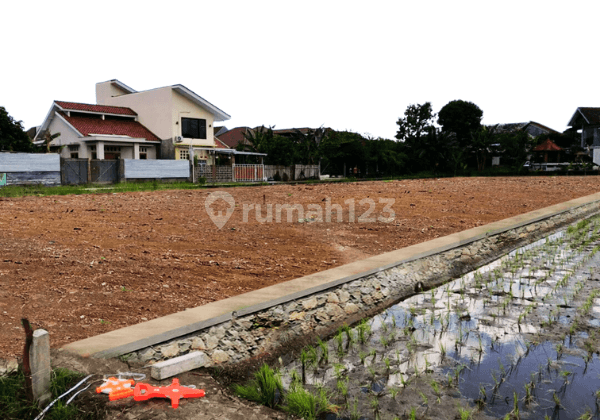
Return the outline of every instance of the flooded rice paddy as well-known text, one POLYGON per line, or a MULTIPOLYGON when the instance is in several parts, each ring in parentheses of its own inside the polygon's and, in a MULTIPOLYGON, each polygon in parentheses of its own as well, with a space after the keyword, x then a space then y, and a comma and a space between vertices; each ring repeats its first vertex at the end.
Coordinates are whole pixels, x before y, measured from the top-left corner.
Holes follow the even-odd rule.
POLYGON ((598 356, 600 307, 600 219, 596 217, 581 222, 535 243, 516 250, 492 263, 435 289, 423 291, 352 327, 343 327, 330 339, 305 348, 279 370, 286 391, 302 389, 319 396, 321 416, 329 419, 406 418, 502 418, 561 419, 600 418, 600 362, 598 356))

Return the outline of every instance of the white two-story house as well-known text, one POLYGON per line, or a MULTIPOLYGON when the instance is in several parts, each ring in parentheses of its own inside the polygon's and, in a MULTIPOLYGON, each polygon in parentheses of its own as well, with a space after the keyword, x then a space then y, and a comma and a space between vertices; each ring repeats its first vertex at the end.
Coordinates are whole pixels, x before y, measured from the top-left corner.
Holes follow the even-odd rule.
POLYGON ((58 134, 50 144, 50 149, 57 151, 66 158, 113 159, 117 158, 140 159, 190 159, 190 153, 196 156, 200 162, 211 163, 215 155, 209 150, 228 148, 214 137, 214 122, 228 120, 230 116, 181 84, 138 92, 117 80, 110 80, 96 84, 96 104, 87 104, 59 101, 54 101, 34 140, 39 144, 48 135, 52 136, 58 134))
POLYGON ((206 161, 210 158, 206 148, 219 148, 226 147, 216 140, 214 134, 214 124, 232 118, 228 114, 184 86, 179 84, 139 92, 132 89, 118 80, 111 80, 96 84, 96 101, 98 105, 118 106, 132 108, 138 115, 139 122, 162 140, 160 158, 189 159, 190 149, 200 161, 206 161))

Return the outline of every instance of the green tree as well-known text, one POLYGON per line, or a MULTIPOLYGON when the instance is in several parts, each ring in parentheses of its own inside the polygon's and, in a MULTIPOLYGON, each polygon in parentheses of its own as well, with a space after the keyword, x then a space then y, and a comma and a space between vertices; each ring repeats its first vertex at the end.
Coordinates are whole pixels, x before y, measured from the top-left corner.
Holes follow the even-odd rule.
POLYGON ((35 147, 23 129, 21 121, 15 121, 12 116, 10 116, 4 107, 0 106, 0 151, 27 152, 33 152, 35 147))
POLYGON ((483 112, 477 105, 471 102, 460 100, 454 100, 445 105, 438 113, 438 124, 442 125, 442 130, 447 133, 454 133, 460 146, 467 147, 472 139, 471 133, 475 132, 480 129, 483 112))
POLYGON ((414 139, 418 139, 426 133, 428 127, 432 126, 436 115, 433 112, 430 101, 423 104, 412 104, 407 107, 404 113, 404 118, 399 118, 397 122, 398 128, 396 139, 403 141, 410 141, 414 139))
POLYGON ((527 159, 531 149, 535 142, 535 140, 529 136, 529 134, 523 131, 518 131, 520 132, 503 134, 499 136, 500 149, 502 150, 501 161, 503 164, 511 167, 519 171, 523 170, 523 166, 527 159))
POLYGON ((301 130, 295 129, 294 135, 294 139, 297 155, 301 163, 309 165, 317 164, 320 162, 321 154, 321 145, 329 130, 322 127, 315 129, 308 129, 306 133, 302 132, 301 130))
POLYGON ((490 154, 494 148, 494 146, 498 141, 496 133, 498 125, 493 126, 483 126, 478 130, 471 133, 471 142, 470 146, 476 157, 478 171, 483 171, 485 168, 486 161, 490 154))
POLYGON ((257 153, 266 153, 270 143, 272 143, 273 136, 273 127, 260 126, 254 129, 248 130, 244 133, 244 142, 238 143, 235 150, 257 153))
POLYGON ((442 131, 432 126, 428 127, 426 135, 421 138, 419 142, 414 145, 413 150, 414 155, 419 159, 420 165, 418 168, 419 171, 432 171, 435 175, 446 172, 449 168, 450 152, 454 146, 453 141, 450 134, 442 131))

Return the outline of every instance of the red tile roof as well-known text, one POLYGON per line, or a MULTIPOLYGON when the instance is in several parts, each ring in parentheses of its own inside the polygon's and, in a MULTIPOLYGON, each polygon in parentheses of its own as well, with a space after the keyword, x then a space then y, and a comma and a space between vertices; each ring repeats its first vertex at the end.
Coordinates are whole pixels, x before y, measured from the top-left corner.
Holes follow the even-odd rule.
POLYGON ((134 138, 143 138, 152 141, 159 141, 160 139, 140 123, 130 119, 109 119, 103 120, 97 117, 67 116, 63 111, 58 113, 63 117, 74 127, 85 136, 89 136, 94 134, 107 135, 115 135, 128 136, 134 138))
POLYGON ((542 143, 534 148, 533 151, 559 151, 564 150, 558 146, 553 142, 549 139, 548 139, 542 143))
POLYGON ((127 115, 136 116, 137 114, 132 109, 125 107, 114 106, 98 105, 78 103, 59 101, 55 101, 55 103, 65 110, 80 111, 92 112, 99 113, 108 114, 127 115))
POLYGON ((229 149, 229 147, 223 142, 218 138, 217 137, 213 137, 215 138, 215 148, 222 149, 229 149))
POLYGON ((234 148, 240 143, 244 143, 244 134, 250 128, 246 127, 236 127, 218 136, 218 139, 225 144, 230 148, 234 148))

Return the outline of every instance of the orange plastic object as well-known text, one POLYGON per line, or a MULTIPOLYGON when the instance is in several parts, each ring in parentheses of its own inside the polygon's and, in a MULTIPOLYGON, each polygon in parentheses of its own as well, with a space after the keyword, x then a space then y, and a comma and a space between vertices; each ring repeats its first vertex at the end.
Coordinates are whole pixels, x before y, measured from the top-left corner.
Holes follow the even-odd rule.
POLYGON ((96 388, 96 393, 105 393, 110 394, 114 392, 122 391, 126 389, 130 389, 134 385, 135 381, 131 379, 120 379, 113 377, 109 377, 100 387, 96 388))
POLYGON ((134 389, 130 388, 126 388, 118 391, 114 391, 109 394, 109 399, 110 401, 114 401, 130 397, 134 395, 134 389))
POLYGON ((144 401, 153 398, 168 398, 171 400, 171 404, 174 409, 178 408, 180 399, 185 398, 197 398, 205 396, 205 391, 201 389, 195 389, 183 386, 181 386, 178 379, 174 378, 171 385, 164 387, 153 386, 145 383, 137 383, 134 390, 134 401, 144 401))

